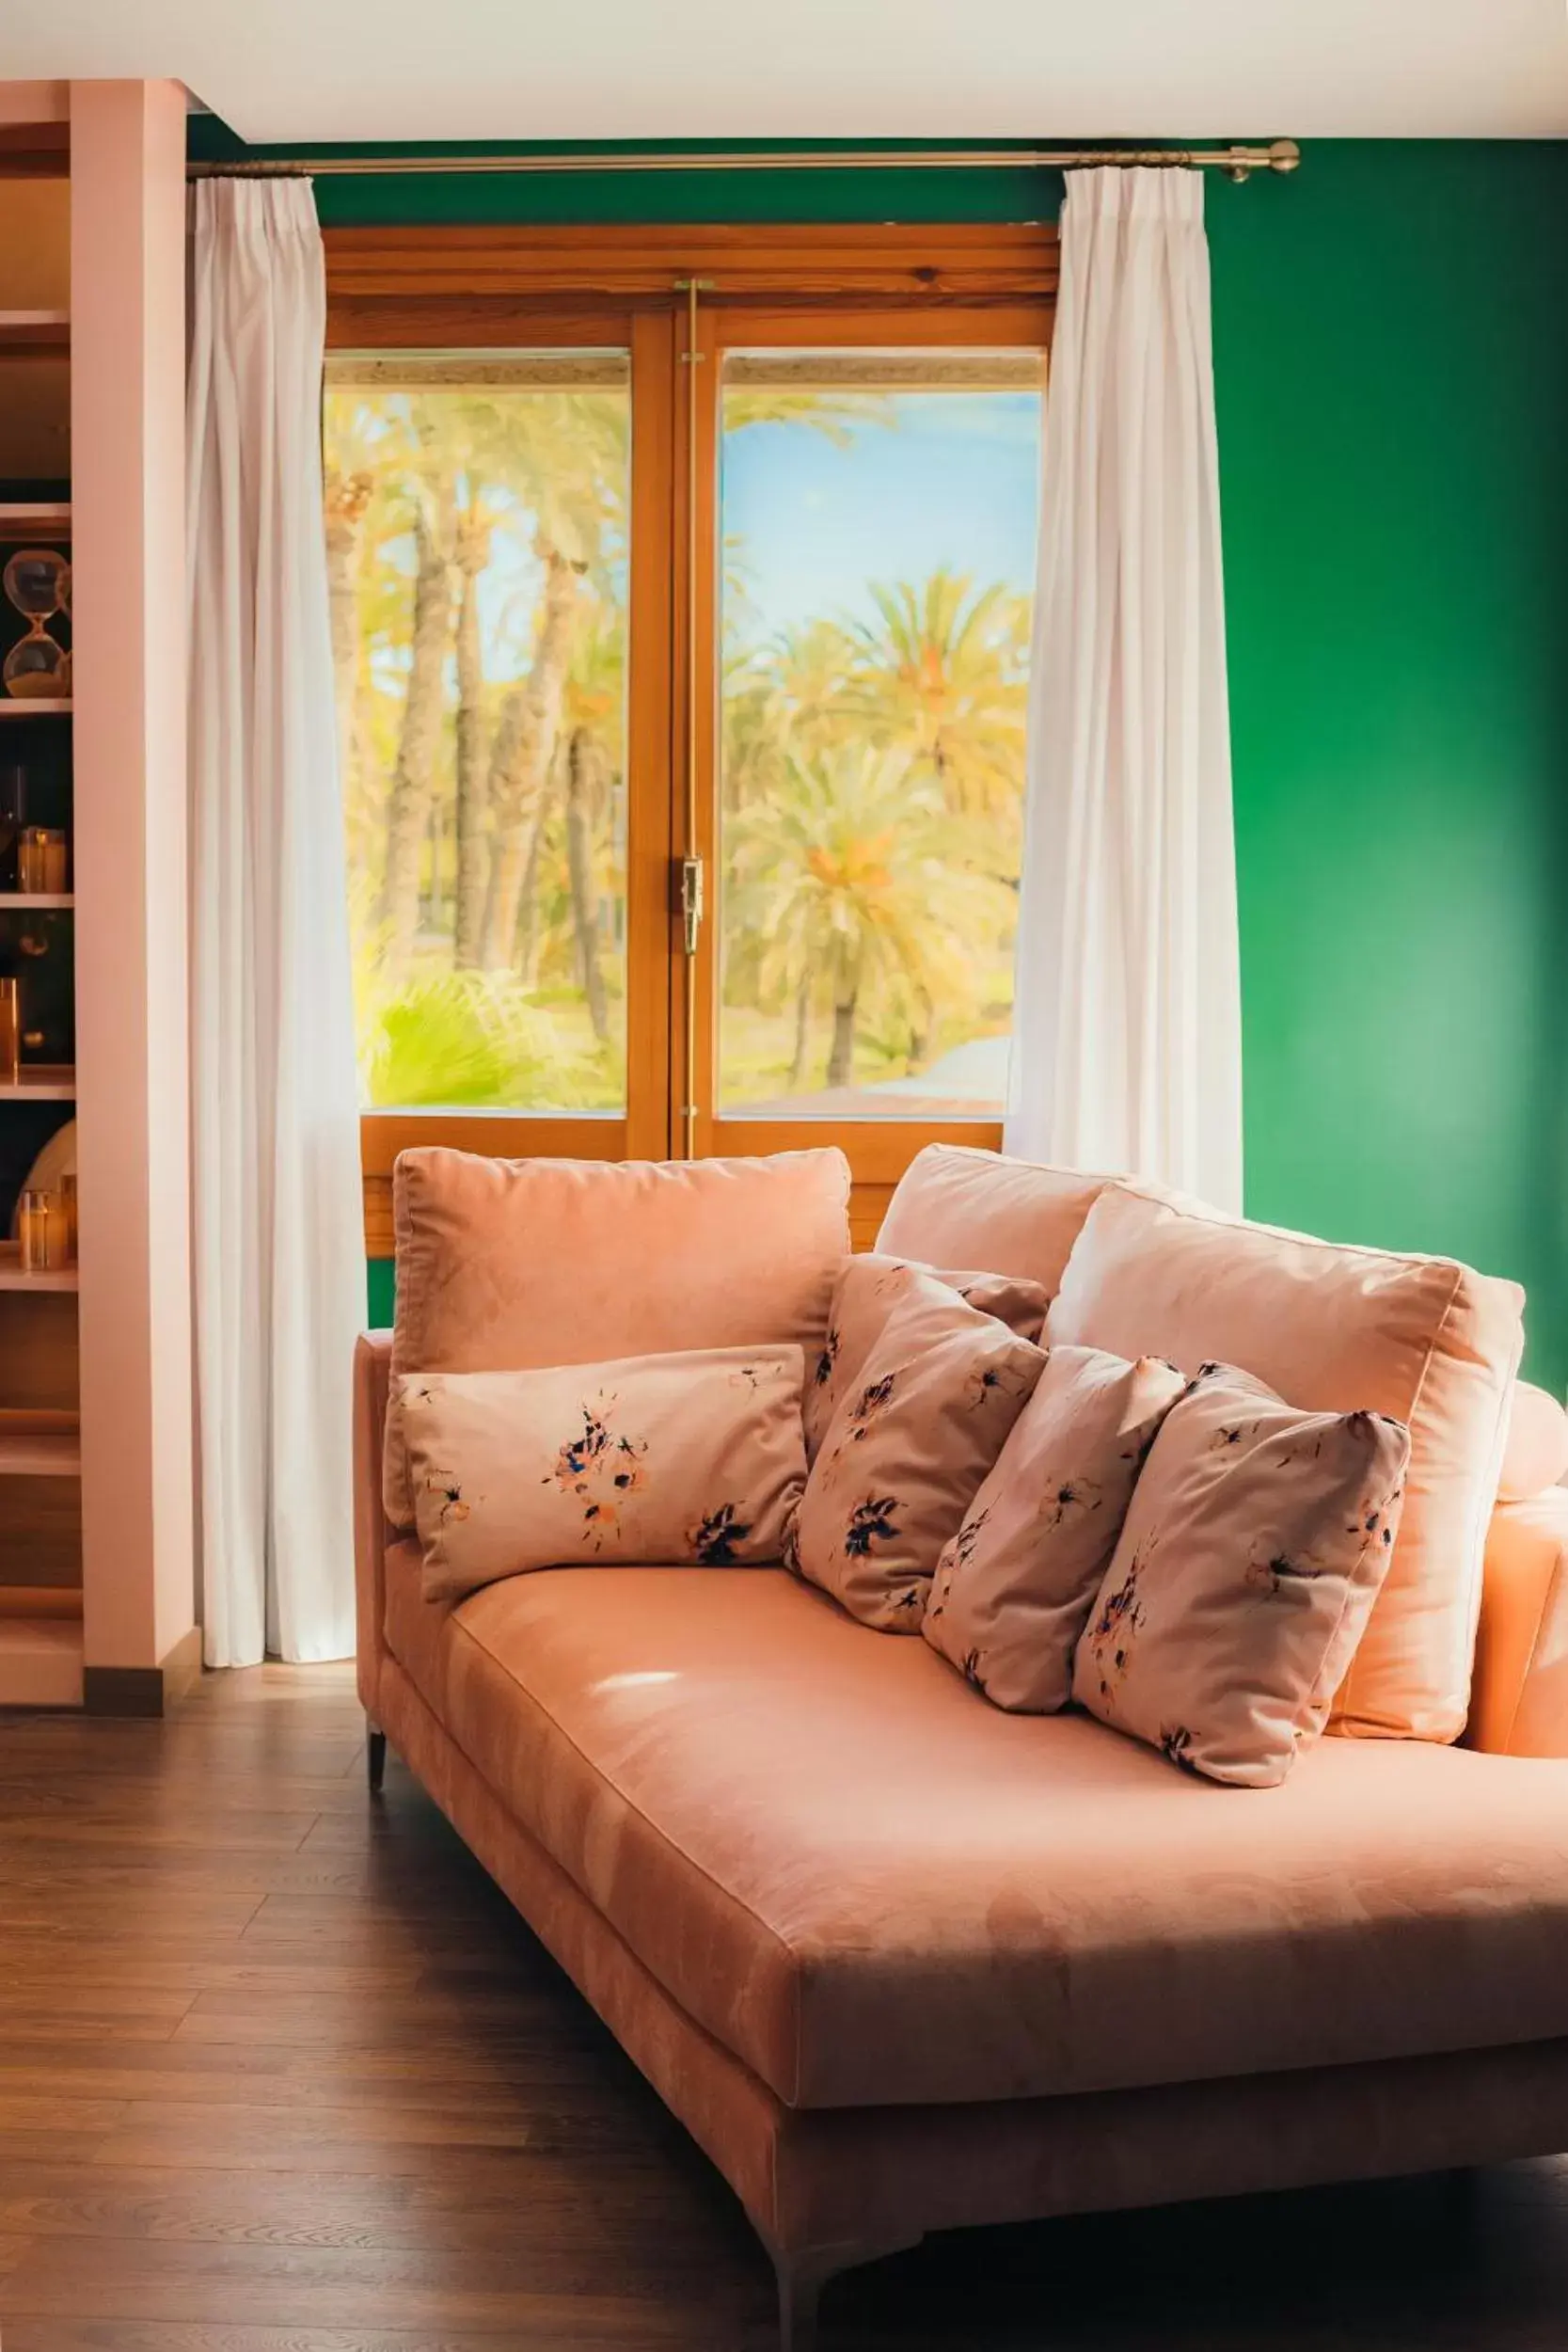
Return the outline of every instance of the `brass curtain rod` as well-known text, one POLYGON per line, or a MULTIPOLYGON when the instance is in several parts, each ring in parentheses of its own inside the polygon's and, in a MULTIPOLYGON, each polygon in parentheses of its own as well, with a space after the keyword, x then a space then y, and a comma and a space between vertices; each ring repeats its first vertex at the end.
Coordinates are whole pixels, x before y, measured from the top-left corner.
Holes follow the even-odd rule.
POLYGON ((367 155, 194 161, 186 165, 188 178, 441 174, 536 174, 896 169, 912 171, 1006 167, 1071 169, 1098 167, 1213 167, 1240 183, 1256 171, 1289 173, 1300 167, 1300 149, 1294 140, 1277 139, 1265 147, 1232 146, 1213 149, 1113 149, 1057 151, 1018 149, 810 151, 792 152, 627 153, 607 151, 552 154, 367 155))

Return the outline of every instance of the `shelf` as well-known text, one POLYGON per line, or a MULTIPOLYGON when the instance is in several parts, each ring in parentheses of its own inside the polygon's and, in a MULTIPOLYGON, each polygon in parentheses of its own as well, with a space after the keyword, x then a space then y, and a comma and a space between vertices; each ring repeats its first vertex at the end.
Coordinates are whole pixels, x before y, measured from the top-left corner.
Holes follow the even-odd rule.
POLYGON ((73 712, 73 701, 70 698, 8 696, 0 699, 0 722, 69 716, 73 712))
POLYGON ((0 1407, 0 1476, 79 1477, 80 1473, 80 1439, 79 1414, 68 1411, 39 1408, 0 1407))
POLYGON ((70 1066, 40 1064, 24 1067, 17 1082, 0 1083, 0 1102, 40 1101, 57 1101, 73 1102, 75 1098, 75 1071, 70 1066))
POLYGON ((41 1273, 23 1272, 20 1262, 20 1248, 17 1244, 0 1243, 0 1293, 18 1292, 76 1292, 79 1287, 79 1269, 75 1265, 41 1273))
POLYGON ((0 1621, 21 1618, 80 1621, 83 1615, 83 1595, 79 1586, 25 1585, 0 1584, 0 1621))
POLYGON ((83 1695, 83 1629, 80 1622, 52 1616, 24 1617, 0 1617, 0 1707, 80 1707, 83 1695))
POLYGON ((55 911, 70 910, 74 907, 74 895, 71 893, 0 892, 0 912, 28 913, 38 911, 55 911))
POLYGON ((0 501, 0 540, 18 542, 37 537, 46 541, 71 535, 72 508, 69 501, 41 501, 28 502, 0 501))
POLYGON ((81 1469, 79 1416, 71 1412, 22 1408, 0 1408, 0 1476, 79 1477, 81 1469))
POLYGON ((32 357, 70 351, 70 318, 68 310, 48 309, 27 310, 0 310, 0 355, 10 354, 32 357))

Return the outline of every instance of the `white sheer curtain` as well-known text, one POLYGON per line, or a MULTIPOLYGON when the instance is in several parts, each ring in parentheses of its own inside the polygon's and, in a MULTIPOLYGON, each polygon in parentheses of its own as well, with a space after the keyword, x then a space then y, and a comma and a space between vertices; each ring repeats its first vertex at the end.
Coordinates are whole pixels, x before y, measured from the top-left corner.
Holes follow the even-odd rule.
POLYGON ((1045 427, 1042 518, 1007 1151, 1061 1164, 1149 1174, 1239 1212, 1242 1190, 1240 993, 1209 272, 1201 175, 1182 168, 1108 168, 1070 173, 1062 226, 1061 278, 1045 427))
POLYGON ((325 305, 322 245, 309 183, 214 181, 194 190, 192 342, 187 403, 194 1213, 200 1527, 205 1656, 210 1665, 346 1657, 354 1648, 350 1458, 350 1371, 354 1334, 364 1318, 364 1264, 347 906, 325 567, 319 422, 325 305))

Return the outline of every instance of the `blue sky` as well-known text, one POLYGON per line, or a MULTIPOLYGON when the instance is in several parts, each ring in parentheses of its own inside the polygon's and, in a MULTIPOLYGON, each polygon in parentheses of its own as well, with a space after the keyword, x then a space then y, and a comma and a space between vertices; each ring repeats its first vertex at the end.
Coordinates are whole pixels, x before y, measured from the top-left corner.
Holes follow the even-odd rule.
POLYGON ((722 512, 727 570, 741 577, 752 611, 727 614, 730 626, 754 637, 841 612, 870 618, 867 580, 921 581, 940 566, 970 573, 978 586, 1001 580, 1022 591, 1033 591, 1038 496, 1039 398, 1027 391, 900 393, 889 401, 892 422, 855 426, 848 446, 840 449, 805 423, 751 424, 724 438, 722 512))

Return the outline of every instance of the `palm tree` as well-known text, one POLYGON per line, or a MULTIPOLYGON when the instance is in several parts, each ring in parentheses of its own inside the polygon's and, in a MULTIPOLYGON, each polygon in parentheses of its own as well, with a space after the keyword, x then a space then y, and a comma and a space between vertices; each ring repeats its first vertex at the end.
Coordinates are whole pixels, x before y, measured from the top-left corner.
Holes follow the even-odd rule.
POLYGON ((393 974, 407 969, 419 927, 420 868, 436 782, 436 762, 444 712, 444 676, 453 608, 451 548, 453 503, 450 480, 436 470, 434 480, 419 485, 414 514, 415 565, 409 657, 399 749, 388 798, 382 910, 388 934, 388 962, 393 974))
POLYGON ((997 851, 1003 869, 1016 875, 1017 832, 1022 807, 1027 695, 1027 603, 1000 582, 975 593, 969 578, 943 570, 932 574, 922 586, 869 584, 880 620, 852 625, 852 671, 839 700, 842 716, 867 728, 874 740, 907 747, 918 771, 935 775, 948 808, 970 818, 1001 818, 1005 829, 997 851))
POLYGON ((730 385, 724 388, 721 428, 727 434, 764 424, 806 424, 841 449, 851 444, 855 429, 868 424, 894 425, 896 417, 891 399, 884 393, 846 389, 817 389, 782 385, 730 385))
POLYGON ((581 634, 566 683, 562 707, 563 755, 561 759, 568 885, 578 972, 596 1041, 602 1046, 610 1041, 608 995, 600 957, 600 885, 619 864, 620 845, 614 836, 614 781, 622 761, 626 639, 619 614, 606 615, 601 607, 595 626, 581 634))
POLYGON ((486 742, 483 651, 479 608, 479 579, 490 560, 490 515, 473 497, 470 480, 468 502, 458 513, 455 551, 459 588, 454 647, 457 699, 455 724, 456 863, 455 960, 459 968, 470 968, 479 961, 488 868, 486 742))
POLYGON ((832 1089, 851 1084, 857 1018, 872 989, 907 1019, 924 1005, 974 993, 970 942, 1007 919, 1009 893, 963 863, 968 833, 956 827, 932 779, 919 779, 908 754, 850 746, 786 755, 786 788, 741 812, 735 821, 733 877, 728 903, 731 924, 756 939, 759 987, 775 1004, 794 1003, 797 1023, 796 1084, 806 1063, 801 1030, 810 1004, 825 993, 833 1018, 825 1084, 832 1089))
POLYGON ((496 405, 498 471, 502 459, 518 505, 532 520, 532 550, 543 573, 529 674, 505 697, 493 741, 487 792, 494 832, 481 954, 487 968, 504 967, 513 961, 532 842, 537 838, 559 735, 566 681, 583 607, 582 582, 593 574, 604 580, 611 548, 624 540, 628 418, 624 400, 600 393, 542 395, 547 403, 496 405))

